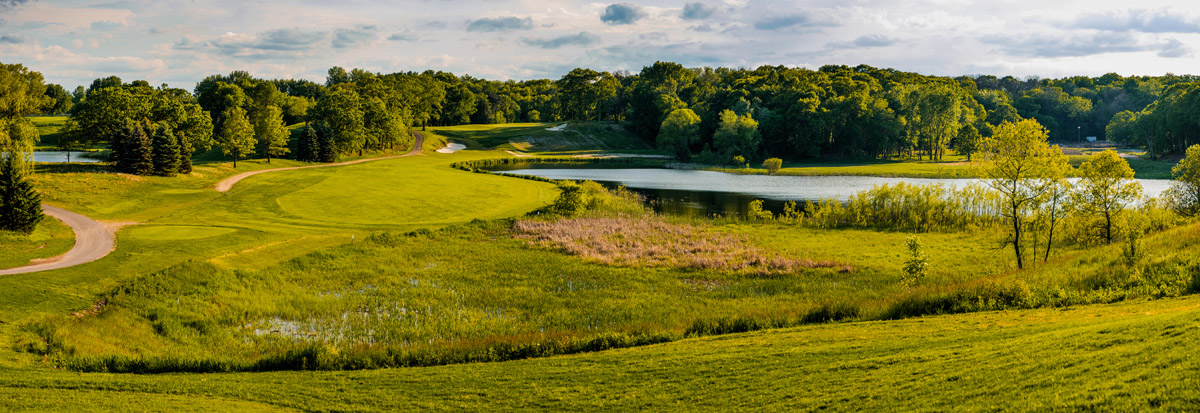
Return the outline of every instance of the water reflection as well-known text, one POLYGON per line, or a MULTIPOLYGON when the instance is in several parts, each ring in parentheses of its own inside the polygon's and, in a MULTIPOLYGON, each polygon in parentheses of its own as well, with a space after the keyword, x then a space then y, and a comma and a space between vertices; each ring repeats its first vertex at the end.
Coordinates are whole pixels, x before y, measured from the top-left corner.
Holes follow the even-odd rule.
MULTIPOLYGON (((807 200, 832 199, 846 200, 853 194, 884 184, 894 185, 902 182, 916 185, 941 184, 951 188, 960 188, 972 182, 982 183, 978 179, 943 179, 854 176, 786 176, 742 175, 708 171, 617 167, 598 167, 591 165, 580 167, 558 164, 531 164, 508 165, 494 170, 499 173, 509 173, 536 176, 552 179, 591 180, 613 187, 622 185, 646 197, 657 211, 688 216, 721 214, 744 216, 750 203, 756 199, 764 199, 764 208, 776 213, 782 212, 785 201, 796 201, 800 204, 807 200)), ((1148 196, 1157 196, 1169 187, 1170 180, 1138 180, 1148 196)))

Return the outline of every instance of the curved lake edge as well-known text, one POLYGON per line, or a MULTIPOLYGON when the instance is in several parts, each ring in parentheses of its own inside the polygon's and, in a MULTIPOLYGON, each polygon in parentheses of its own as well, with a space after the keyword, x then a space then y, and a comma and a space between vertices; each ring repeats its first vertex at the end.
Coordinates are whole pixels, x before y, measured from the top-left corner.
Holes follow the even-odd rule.
MULTIPOLYGON (((654 209, 674 215, 744 215, 752 201, 762 200, 764 208, 778 213, 786 202, 791 201, 847 200, 852 195, 882 185, 895 185, 903 182, 912 185, 941 185, 953 189, 973 185, 986 185, 982 179, 957 177, 951 178, 901 177, 870 175, 769 175, 762 173, 736 174, 702 168, 680 168, 678 163, 612 159, 601 160, 559 159, 515 159, 511 158, 453 165, 460 169, 554 183, 565 180, 576 181, 590 180, 612 187, 624 187, 643 196, 654 209)), ((1170 185, 1171 180, 1156 180, 1138 179, 1149 196, 1157 196, 1170 185)))

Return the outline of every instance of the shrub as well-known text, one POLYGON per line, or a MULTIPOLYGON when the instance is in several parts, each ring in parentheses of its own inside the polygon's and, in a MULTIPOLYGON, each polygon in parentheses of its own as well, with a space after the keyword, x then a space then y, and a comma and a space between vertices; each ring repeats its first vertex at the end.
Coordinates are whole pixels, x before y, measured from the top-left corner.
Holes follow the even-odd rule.
POLYGON ((782 165, 782 160, 779 158, 769 158, 763 162, 762 166, 767 169, 769 174, 775 174, 781 169, 782 165))
POLYGON ((901 284, 907 287, 911 287, 917 284, 921 279, 925 277, 928 264, 928 260, 917 237, 911 236, 906 238, 906 245, 910 255, 903 268, 904 274, 901 279, 901 284))

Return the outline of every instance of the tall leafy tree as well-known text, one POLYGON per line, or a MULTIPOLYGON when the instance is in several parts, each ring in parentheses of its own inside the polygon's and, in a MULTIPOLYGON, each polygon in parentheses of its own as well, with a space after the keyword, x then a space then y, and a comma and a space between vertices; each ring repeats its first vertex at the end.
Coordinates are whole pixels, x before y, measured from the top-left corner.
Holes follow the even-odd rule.
POLYGON ((340 87, 332 89, 318 101, 317 105, 310 110, 310 121, 320 124, 328 133, 332 141, 332 150, 335 157, 361 150, 365 143, 363 113, 361 99, 357 93, 350 88, 340 87))
POLYGON ((660 148, 673 151, 678 159, 685 160, 689 158, 691 145, 697 141, 701 119, 690 109, 683 108, 672 111, 662 123, 660 127, 657 142, 660 148))
POLYGON ((1025 120, 1015 123, 1006 123, 998 126, 984 153, 986 161, 980 172, 987 184, 1001 196, 1001 216, 1006 221, 1009 230, 1007 242, 1013 246, 1018 268, 1024 268, 1026 246, 1022 243, 1026 237, 1027 221, 1032 209, 1051 187, 1052 181, 1045 178, 1052 173, 1051 169, 1061 157, 1061 151, 1057 152, 1047 144, 1047 136, 1042 126, 1035 120, 1025 120))
POLYGON ((28 234, 34 230, 36 226, 44 217, 41 208, 40 194, 34 189, 33 185, 24 174, 16 155, 10 154, 6 155, 0 154, 0 230, 19 232, 28 234))
POLYGON ((733 110, 725 110, 720 113, 720 123, 713 136, 714 150, 722 154, 723 159, 728 161, 738 156, 745 158, 751 156, 757 151, 760 139, 757 132, 758 124, 749 114, 738 115, 733 110))
POLYGON ((272 157, 280 157, 289 153, 288 142, 289 134, 283 123, 283 116, 282 111, 279 107, 273 106, 268 106, 260 116, 255 125, 255 134, 259 147, 259 152, 265 155, 268 163, 272 157))
POLYGON ((1079 168, 1079 189, 1074 192, 1075 203, 1086 216, 1097 218, 1097 228, 1106 243, 1111 244, 1115 233, 1114 228, 1129 204, 1139 199, 1142 194, 1142 186, 1133 179, 1134 172, 1127 162, 1115 151, 1110 149, 1094 154, 1089 160, 1082 163, 1079 168))
POLYGON ((222 116, 224 120, 217 137, 217 142, 224 155, 232 155, 234 160, 233 165, 235 169, 238 158, 254 154, 257 141, 254 136, 254 129, 247 118, 246 113, 243 109, 237 106, 233 106, 225 110, 222 116))

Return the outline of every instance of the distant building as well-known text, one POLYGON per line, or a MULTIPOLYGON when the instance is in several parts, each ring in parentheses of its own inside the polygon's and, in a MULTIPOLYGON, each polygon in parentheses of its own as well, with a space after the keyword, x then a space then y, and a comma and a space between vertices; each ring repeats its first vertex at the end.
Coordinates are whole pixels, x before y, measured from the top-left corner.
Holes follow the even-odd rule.
POLYGON ((1087 141, 1091 142, 1095 142, 1097 139, 1097 137, 1095 136, 1090 136, 1086 137, 1087 141))

